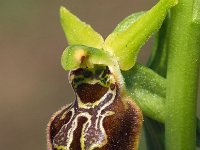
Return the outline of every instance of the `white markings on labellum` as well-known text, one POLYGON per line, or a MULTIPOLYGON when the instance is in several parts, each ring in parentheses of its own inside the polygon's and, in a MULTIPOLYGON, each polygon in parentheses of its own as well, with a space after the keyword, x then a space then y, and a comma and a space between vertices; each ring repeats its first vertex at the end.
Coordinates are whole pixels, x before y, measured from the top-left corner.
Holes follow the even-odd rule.
MULTIPOLYGON (((75 131, 78 127, 78 122, 80 117, 88 118, 87 119, 87 121, 83 124, 82 129, 80 141, 81 147, 82 149, 91 150, 95 148, 104 146, 107 142, 107 136, 105 130, 103 126, 103 121, 105 117, 115 114, 113 113, 115 112, 111 111, 110 112, 111 104, 114 102, 116 94, 116 86, 114 90, 112 90, 109 88, 107 92, 101 99, 96 102, 91 106, 91 104, 84 104, 80 102, 80 98, 76 94, 78 103, 74 102, 73 106, 67 111, 72 113, 70 120, 65 124, 62 127, 59 131, 54 138, 53 143, 54 147, 58 147, 61 146, 67 150, 69 150, 73 141, 74 137, 74 133, 75 131)), ((64 113, 65 115, 68 113, 64 113)), ((64 118, 64 116, 61 117, 64 118)))

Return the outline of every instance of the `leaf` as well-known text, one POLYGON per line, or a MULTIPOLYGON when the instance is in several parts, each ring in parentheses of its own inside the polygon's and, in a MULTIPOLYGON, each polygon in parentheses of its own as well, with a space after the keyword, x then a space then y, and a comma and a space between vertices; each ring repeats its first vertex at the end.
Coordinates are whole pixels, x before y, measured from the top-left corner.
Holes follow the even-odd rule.
POLYGON ((163 150, 165 146, 164 141, 165 141, 164 138, 164 124, 160 123, 145 116, 144 117, 144 126, 143 126, 145 131, 146 139, 147 139, 146 141, 148 146, 148 150, 163 150))
MULTIPOLYGON (((164 19, 168 9, 175 5, 177 2, 177 0, 160 0, 153 8, 142 15, 139 15, 137 19, 133 18, 135 19, 132 23, 132 24, 127 23, 129 24, 122 30, 116 29, 106 38, 104 46, 104 49, 111 52, 116 56, 122 70, 128 70, 133 67, 136 61, 137 56, 141 47, 153 33, 159 29, 164 19), (115 32, 117 31, 122 31, 120 32, 115 32)), ((122 21, 122 24, 125 24, 126 21, 122 21)), ((128 20, 129 23, 129 19, 124 19, 128 20)))
MULTIPOLYGON (((147 140, 151 139, 150 140, 151 146, 152 150, 157 150, 158 147, 162 147, 164 145, 162 132, 163 132, 163 125, 159 123, 158 122, 165 123, 164 122, 165 120, 165 112, 164 110, 165 106, 166 84, 166 80, 148 68, 138 64, 136 64, 131 70, 122 72, 123 76, 125 79, 125 83, 128 91, 130 95, 138 105, 141 109, 145 115, 149 117, 147 121, 146 116, 145 118, 145 131, 148 131, 148 136, 147 140), (156 143, 151 143, 151 141, 158 142, 156 143), (159 137, 155 137, 158 133, 159 137), (155 119, 150 121, 150 118, 155 119), (157 122, 154 121, 155 120, 159 121, 157 122), (151 136, 151 138, 148 137, 151 136)), ((200 148, 200 120, 198 117, 197 119, 197 127, 196 131, 197 139, 196 145, 200 148)))
MULTIPOLYGON (((147 66, 156 72, 160 75, 164 77, 166 77, 167 67, 167 45, 166 47, 167 39, 167 25, 169 17, 166 17, 165 21, 163 23, 161 28, 158 33, 155 34, 154 41, 154 45, 152 53, 148 61, 147 66)), ((164 129, 164 124, 163 124, 145 116, 144 117, 144 125, 148 147, 148 150, 163 150, 165 146, 164 137, 165 134, 164 129)))
POLYGON ((133 68, 128 71, 123 71, 122 74, 125 80, 126 87, 130 95, 141 109, 145 115, 158 121, 164 123, 165 117, 165 108, 164 104, 166 92, 166 80, 150 69, 141 65, 137 64, 133 67, 133 68))
POLYGON ((167 69, 167 57, 168 59, 167 50, 167 35, 169 15, 168 15, 164 21, 159 31, 159 32, 156 33, 154 37, 154 44, 152 52, 147 64, 147 66, 156 72, 160 75, 164 77, 166 77, 167 69))
POLYGON ((89 47, 100 48, 98 49, 102 48, 104 41, 101 35, 95 31, 94 30, 91 26, 83 22, 77 17, 68 11, 66 8, 62 7, 61 6, 60 11, 61 23, 66 37, 68 41, 69 45, 84 45, 89 47))

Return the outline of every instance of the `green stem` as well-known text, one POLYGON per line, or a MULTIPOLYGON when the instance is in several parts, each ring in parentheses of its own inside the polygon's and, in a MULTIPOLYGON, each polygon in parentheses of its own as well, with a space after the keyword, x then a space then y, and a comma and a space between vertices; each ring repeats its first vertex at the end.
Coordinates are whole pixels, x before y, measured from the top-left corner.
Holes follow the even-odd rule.
POLYGON ((200 45, 199 41, 200 37, 200 30, 199 25, 192 22, 193 14, 193 0, 179 0, 179 4, 172 9, 171 14, 170 26, 168 44, 168 48, 169 53, 168 58, 167 83, 166 108, 166 118, 165 122, 166 132, 166 150, 194 150, 196 143, 196 134, 195 136, 196 128, 196 109, 197 89, 199 66, 199 59, 200 45))

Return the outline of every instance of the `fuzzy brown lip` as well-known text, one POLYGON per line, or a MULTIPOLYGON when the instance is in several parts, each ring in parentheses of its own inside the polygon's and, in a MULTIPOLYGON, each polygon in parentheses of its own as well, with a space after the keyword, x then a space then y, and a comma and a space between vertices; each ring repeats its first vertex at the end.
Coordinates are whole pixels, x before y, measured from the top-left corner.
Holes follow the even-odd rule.
POLYGON ((105 95, 108 90, 108 88, 106 87, 104 87, 98 83, 91 85, 93 84, 91 84, 84 83, 80 85, 76 88, 78 89, 75 89, 78 95, 83 103, 94 103, 94 102, 99 100, 103 95, 105 95))

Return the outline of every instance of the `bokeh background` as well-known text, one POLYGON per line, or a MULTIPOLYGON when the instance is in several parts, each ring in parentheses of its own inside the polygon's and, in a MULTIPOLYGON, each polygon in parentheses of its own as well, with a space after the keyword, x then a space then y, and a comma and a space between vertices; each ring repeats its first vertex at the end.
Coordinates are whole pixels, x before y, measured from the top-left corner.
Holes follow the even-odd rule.
MULTIPOLYGON (((74 98, 74 96, 67 79, 67 73, 62 68, 60 64, 60 57, 67 43, 60 25, 59 16, 59 8, 62 4, 83 20, 91 25, 97 31, 105 37, 112 31, 119 21, 131 13, 151 8, 156 2, 156 0, 111 0, 107 1, 103 0, 50 0, 46 1, 36 0, 0 0, 0 150, 46 150, 46 133, 45 129, 51 114, 67 103, 71 102, 74 98)), ((141 63, 145 63, 150 52, 149 46, 152 42, 151 39, 143 48, 138 60, 141 63)))

